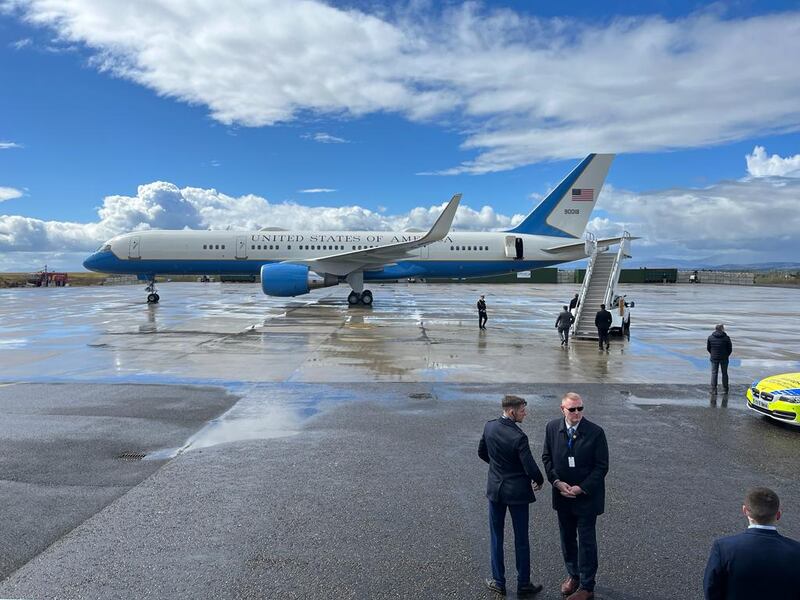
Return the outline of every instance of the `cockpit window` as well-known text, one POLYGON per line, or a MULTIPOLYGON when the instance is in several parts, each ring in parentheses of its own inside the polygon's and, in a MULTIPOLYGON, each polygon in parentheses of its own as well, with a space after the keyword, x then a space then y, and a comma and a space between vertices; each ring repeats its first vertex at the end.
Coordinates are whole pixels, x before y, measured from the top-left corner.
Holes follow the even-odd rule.
POLYGON ((97 252, 104 252, 111 251, 111 246, 109 243, 105 243, 99 247, 96 251, 97 252))

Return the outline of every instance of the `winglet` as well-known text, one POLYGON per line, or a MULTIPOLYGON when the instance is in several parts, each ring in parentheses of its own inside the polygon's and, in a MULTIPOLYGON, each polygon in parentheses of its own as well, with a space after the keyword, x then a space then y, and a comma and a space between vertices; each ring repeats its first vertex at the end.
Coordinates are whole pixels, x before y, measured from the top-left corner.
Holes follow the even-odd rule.
POLYGON ((453 196, 428 233, 419 240, 420 244, 424 245, 444 239, 450 231, 462 194, 458 193, 453 196))

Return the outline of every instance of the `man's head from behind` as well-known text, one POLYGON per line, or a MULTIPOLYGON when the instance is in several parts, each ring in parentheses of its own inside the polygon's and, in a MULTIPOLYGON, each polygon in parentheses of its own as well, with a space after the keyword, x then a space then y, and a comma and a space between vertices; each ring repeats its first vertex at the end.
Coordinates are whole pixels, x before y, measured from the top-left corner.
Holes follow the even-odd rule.
POLYGON ((725 331, 724 326, 723 324, 717 324, 715 327, 715 331, 718 332, 722 333, 725 331))
POLYGON ((563 308, 563 311, 568 311, 568 307, 565 305, 561 308, 563 308))
POLYGON ((606 305, 605 304, 601 304, 600 306, 601 310, 605 310, 606 309, 606 305))
POLYGON ((775 492, 768 488, 764 487, 754 487, 747 491, 744 504, 742 508, 742 512, 752 524, 765 525, 773 525, 779 520, 781 515, 779 498, 775 492))
POLYGON ((561 407, 562 413, 566 421, 572 426, 576 425, 581 421, 583 414, 583 400, 579 394, 572 392, 568 392, 563 397, 561 401, 561 407))
POLYGON ((512 395, 505 395, 502 401, 502 406, 504 414, 515 422, 520 423, 523 421, 526 416, 527 412, 526 410, 527 402, 524 398, 512 395))

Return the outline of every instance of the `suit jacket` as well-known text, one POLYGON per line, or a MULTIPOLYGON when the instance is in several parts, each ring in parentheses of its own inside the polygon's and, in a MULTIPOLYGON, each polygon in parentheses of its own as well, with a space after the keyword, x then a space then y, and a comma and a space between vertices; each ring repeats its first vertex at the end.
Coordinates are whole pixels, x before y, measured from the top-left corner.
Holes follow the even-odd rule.
POLYGON ((800 599, 800 542, 781 536, 777 531, 750 528, 746 532, 716 540, 713 545, 704 575, 704 591, 706 600, 747 600, 762 598, 800 599))
POLYGON ((574 485, 580 486, 585 493, 573 498, 564 498, 554 486, 552 492, 553 508, 557 510, 566 510, 578 515, 599 515, 604 512, 605 492, 604 480, 609 468, 609 455, 606 437, 602 428, 584 418, 580 422, 573 443, 572 451, 568 450, 567 429, 564 418, 559 418, 547 423, 542 458, 547 477, 551 484, 558 480, 574 485), (569 467, 568 456, 575 456, 575 467, 569 467))
POLYGON ((610 328, 613 321, 612 316, 610 312, 606 310, 601 310, 596 313, 595 322, 596 328, 606 330, 610 328))
POLYGON ((554 326, 559 329, 568 329, 574 321, 574 316, 568 311, 562 311, 559 315, 554 326))
POLYGON ((486 304, 484 300, 478 300, 477 304, 477 308, 479 312, 486 312, 486 304))
POLYGON ((478 453, 479 457, 489 464, 486 495, 490 500, 507 504, 525 504, 535 502, 535 497, 531 483, 544 484, 544 478, 532 455, 527 436, 512 419, 499 418, 487 422, 479 444, 478 453))

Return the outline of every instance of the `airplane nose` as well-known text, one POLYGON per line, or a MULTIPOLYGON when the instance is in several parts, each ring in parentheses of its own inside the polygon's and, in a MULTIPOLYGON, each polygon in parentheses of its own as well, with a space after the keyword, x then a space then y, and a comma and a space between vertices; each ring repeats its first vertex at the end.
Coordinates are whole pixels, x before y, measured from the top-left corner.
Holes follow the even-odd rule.
POLYGON ((83 261, 83 267, 88 270, 93 271, 96 269, 97 261, 97 253, 93 253, 95 254, 90 255, 87 259, 83 261))

